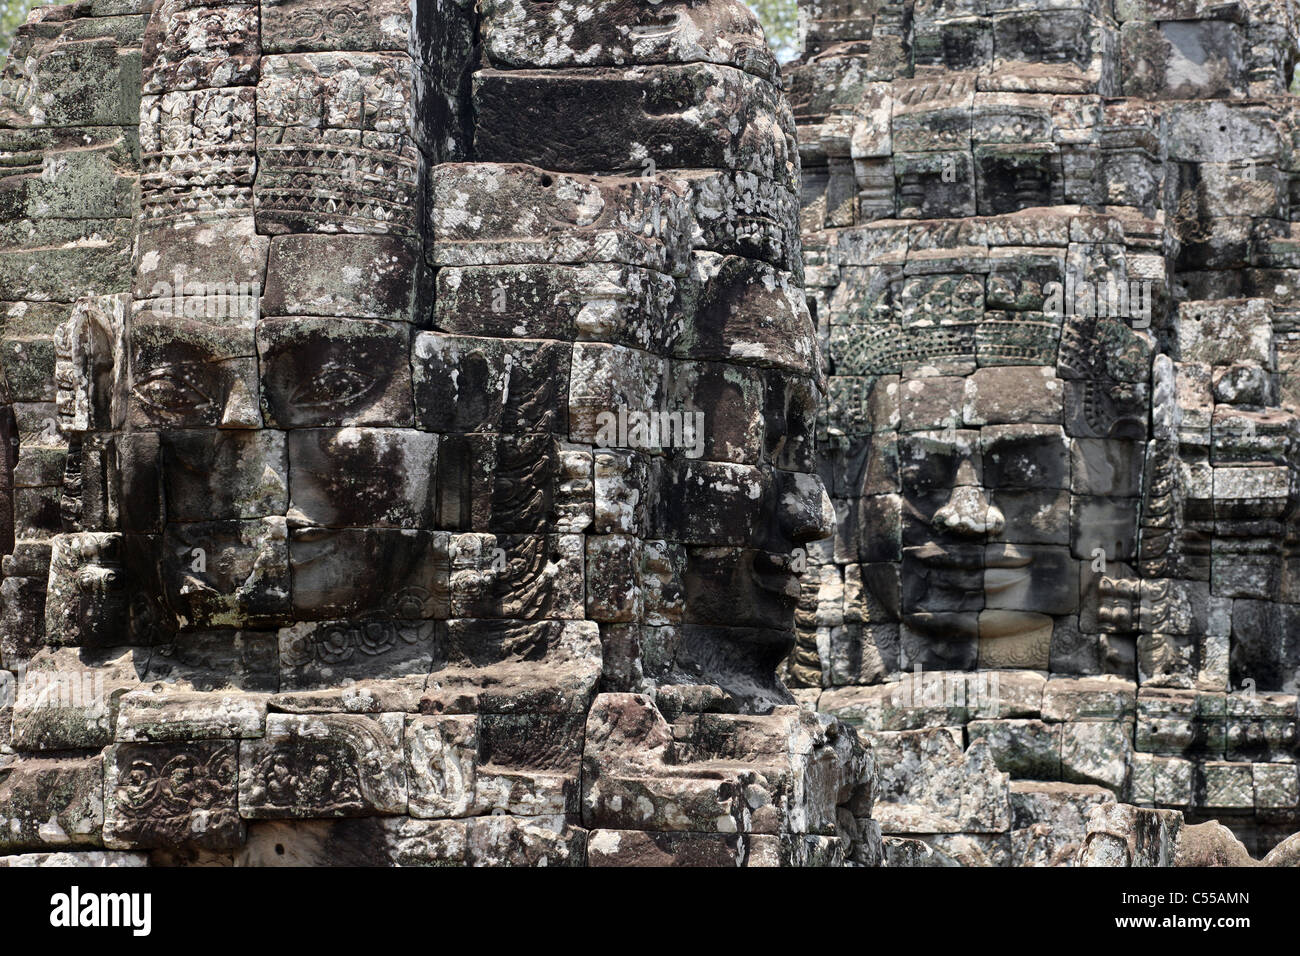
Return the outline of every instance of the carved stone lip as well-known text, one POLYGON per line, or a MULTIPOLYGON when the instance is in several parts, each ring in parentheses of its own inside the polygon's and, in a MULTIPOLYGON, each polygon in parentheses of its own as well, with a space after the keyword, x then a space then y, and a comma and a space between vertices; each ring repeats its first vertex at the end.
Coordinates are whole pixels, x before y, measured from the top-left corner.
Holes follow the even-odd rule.
POLYGON ((987 548, 965 546, 949 548, 931 541, 913 551, 913 556, 922 564, 940 574, 948 573, 984 571, 983 589, 986 594, 996 594, 1022 585, 1030 578, 1033 555, 1022 551, 1013 545, 1000 545, 987 548))
POLYGON ((998 544, 989 546, 985 551, 985 565, 984 588, 986 594, 995 594, 1025 584, 1031 576, 1030 566, 1034 561, 1033 551, 1025 551, 1013 544, 998 544))
POLYGON ((904 612, 902 621, 912 630, 940 640, 970 640, 978 637, 977 615, 966 612, 937 612, 918 609, 904 612))
POLYGON ((631 25, 629 29, 630 35, 639 40, 660 38, 670 36, 678 31, 681 27, 681 21, 685 18, 683 13, 677 12, 670 15, 662 15, 657 23, 644 23, 631 25))
POLYGON ((1027 567, 1034 561, 1034 550, 1025 550, 1016 544, 1000 543, 989 545, 985 552, 985 567, 990 568, 1008 568, 1015 569, 1027 567))
POLYGON ((754 556, 751 577, 754 583, 763 590, 797 600, 800 594, 799 575, 791 568, 792 560, 790 555, 759 551, 754 556))
POLYGON ((340 548, 338 529, 312 524, 294 527, 296 542, 304 546, 295 557, 296 562, 300 567, 319 562, 332 556, 339 552, 340 548))
POLYGON ((930 541, 912 551, 914 558, 927 566, 938 569, 965 570, 977 570, 985 566, 985 557, 982 549, 973 549, 966 547, 947 548, 935 541, 930 541))

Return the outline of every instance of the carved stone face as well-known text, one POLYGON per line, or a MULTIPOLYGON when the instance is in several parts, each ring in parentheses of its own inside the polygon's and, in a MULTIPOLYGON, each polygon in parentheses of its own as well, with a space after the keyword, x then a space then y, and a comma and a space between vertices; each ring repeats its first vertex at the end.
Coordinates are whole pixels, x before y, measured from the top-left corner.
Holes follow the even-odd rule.
POLYGON ((832 379, 832 434, 843 450, 831 460, 844 530, 836 559, 858 560, 852 577, 865 591, 865 627, 876 636, 882 669, 1009 667, 1040 669, 1098 666, 1069 660, 1100 628, 1100 581, 1130 575, 1136 552, 1145 434, 1149 344, 1124 316, 1098 316, 1082 301, 1063 302, 1085 280, 1103 285, 1111 264, 1103 247, 1062 245, 1067 218, 1036 212, 989 219, 965 235, 944 225, 918 224, 908 262, 856 267, 845 287, 855 297, 832 300, 830 338, 838 379, 863 385, 850 391, 832 379), (995 242, 1013 242, 1028 267, 1013 276, 995 242), (893 621, 899 630, 896 645, 883 637, 893 621), (959 271, 973 261, 981 271, 959 271), (967 242, 981 251, 971 259, 967 242))
POLYGON ((963 642, 968 653, 972 639, 984 638, 989 655, 1000 645, 1050 640, 1053 615, 1077 610, 1077 568, 1069 553, 1069 455, 1065 437, 1059 425, 1006 424, 936 433, 911 433, 900 436, 899 449, 903 510, 902 595, 904 624, 913 632, 941 642, 963 642))
MULTIPOLYGON (((758 688, 793 645, 794 616, 809 544, 827 536, 833 528, 833 513, 821 480, 807 473, 814 424, 815 394, 810 387, 811 375, 802 381, 786 374, 766 372, 763 427, 764 464, 760 467, 688 460, 680 462, 669 495, 673 506, 664 519, 667 534, 679 533, 688 544, 685 584, 685 640, 691 655, 704 662, 713 654, 735 659, 733 666, 758 688), (776 461, 777 468, 766 466, 766 460, 776 461)), ((725 434, 737 424, 726 401, 708 402, 710 435, 725 434)), ((775 334, 794 337, 804 334, 804 328, 792 321, 775 334)))
POLYGON ((816 397, 813 331, 801 295, 779 271, 737 256, 700 255, 690 276, 683 250, 684 195, 668 180, 554 176, 526 166, 442 167, 434 173, 435 261, 439 268, 436 331, 418 333, 414 363, 418 412, 436 427, 468 433, 441 448, 468 462, 467 484, 449 496, 460 513, 471 508, 474 527, 519 533, 586 531, 587 617, 619 628, 639 622, 655 679, 718 685, 739 696, 772 701, 782 696, 771 676, 792 643, 801 546, 828 533, 829 509, 811 460, 816 397), (580 266, 553 263, 560 247, 598 261, 580 266), (504 196, 508 207, 538 210, 531 223, 500 216, 504 196), (462 334, 461 329, 493 330, 517 337, 484 338, 462 334), (592 475, 593 510, 584 509, 584 473, 592 475))
MULTIPOLYGON (((650 680, 706 684, 762 705, 785 699, 773 673, 790 648, 807 543, 829 534, 832 510, 815 472, 813 445, 820 371, 813 329, 779 218, 753 193, 748 218, 731 209, 740 191, 789 174, 790 124, 756 78, 774 67, 760 42, 731 47, 750 72, 731 69, 710 112, 744 108, 753 114, 735 148, 749 185, 707 172, 589 177, 506 163, 456 164, 454 137, 419 77, 418 52, 381 39, 377 52, 327 52, 280 37, 248 63, 235 52, 229 87, 209 90, 214 67, 166 33, 152 39, 141 135, 148 169, 133 305, 121 322, 110 387, 117 411, 86 430, 103 447, 110 527, 122 534, 123 577, 135 595, 127 626, 134 642, 170 645, 253 636, 279 645, 282 689, 443 667, 499 667, 525 652, 509 634, 521 624, 594 621, 614 633, 644 631, 650 680), (746 232, 693 251, 701 224, 746 232)), ((701 167, 717 160, 723 125, 688 144, 701 167)), ((754 33, 748 13, 732 8, 712 29, 737 36, 754 33)), ((509 84, 506 72, 489 82, 482 109, 498 109, 494 84, 509 84)), ((532 627, 542 657, 559 637, 532 627)), ((481 153, 521 148, 485 139, 481 153)), ((189 22, 179 1, 169 29, 189 22)), ((690 35, 658 38, 674 50, 690 35)), ((693 63, 672 76, 714 68, 693 63)))

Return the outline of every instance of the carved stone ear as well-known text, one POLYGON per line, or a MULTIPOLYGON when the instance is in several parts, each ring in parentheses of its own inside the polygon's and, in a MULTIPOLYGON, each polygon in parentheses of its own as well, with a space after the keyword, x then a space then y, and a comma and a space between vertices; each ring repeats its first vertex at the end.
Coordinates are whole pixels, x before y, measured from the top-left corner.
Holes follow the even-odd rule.
POLYGON ((50 646, 103 647, 121 639, 127 623, 126 591, 122 567, 122 535, 118 533, 84 532, 55 535, 51 540, 52 550, 46 602, 46 636, 50 646))
POLYGON ((121 419, 122 399, 119 383, 126 377, 122 361, 125 317, 130 304, 130 295, 119 294, 110 296, 93 296, 79 300, 74 307, 71 317, 56 328, 54 339, 56 358, 55 376, 58 425, 63 434, 75 434, 108 429, 121 419))

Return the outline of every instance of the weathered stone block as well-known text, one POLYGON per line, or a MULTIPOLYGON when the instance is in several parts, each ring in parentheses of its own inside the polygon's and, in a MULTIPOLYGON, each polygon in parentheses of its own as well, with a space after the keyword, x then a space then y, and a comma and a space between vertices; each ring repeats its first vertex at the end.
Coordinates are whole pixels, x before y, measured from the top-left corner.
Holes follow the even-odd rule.
POLYGON ((1010 813, 1007 792, 1007 775, 996 770, 993 754, 987 743, 976 741, 964 752, 949 728, 868 735, 880 768, 880 798, 873 815, 885 833, 916 833, 997 832, 1009 829, 1010 813))
POLYGON ((1102 784, 1110 788, 1121 797, 1125 796, 1129 780, 1132 751, 1133 723, 1130 719, 1116 722, 1086 721, 1065 723, 1062 728, 1062 773, 1068 781, 1102 784))
POLYGON ((20 760, 6 770, 0 786, 0 852, 42 850, 103 845, 101 832, 104 822, 104 772, 101 757, 92 758, 20 760))
POLYGON ((1197 791, 1197 802, 1207 808, 1224 809, 1244 809, 1254 807, 1254 789, 1252 765, 1248 763, 1233 763, 1207 760, 1200 768, 1197 791))
POLYGON ((981 738, 988 741, 998 768, 1017 779, 1055 780, 1061 775, 1061 749, 1062 725, 1051 725, 1036 720, 1015 719, 1011 720, 974 720, 966 725, 971 740, 981 738))

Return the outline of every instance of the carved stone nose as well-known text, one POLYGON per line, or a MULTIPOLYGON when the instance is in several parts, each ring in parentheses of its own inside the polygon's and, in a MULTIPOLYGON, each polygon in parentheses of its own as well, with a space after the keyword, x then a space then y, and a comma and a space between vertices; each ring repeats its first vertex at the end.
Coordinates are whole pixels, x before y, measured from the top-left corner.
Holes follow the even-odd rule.
POLYGON ((796 543, 810 542, 830 537, 834 532, 835 520, 832 502, 819 476, 807 474, 784 474, 781 504, 782 531, 796 543))
POLYGON ((230 390, 223 412, 220 427, 224 429, 244 429, 259 428, 261 424, 260 414, 256 402, 241 378, 236 378, 230 390))
POLYGON ((933 518, 933 524, 940 529, 953 533, 969 535, 997 535, 1005 528, 1005 518, 999 508, 990 505, 980 486, 967 485, 954 488, 946 504, 936 511, 933 518))

